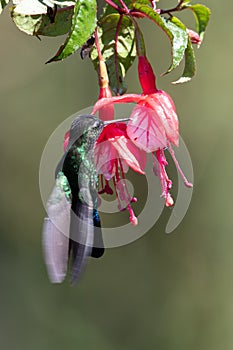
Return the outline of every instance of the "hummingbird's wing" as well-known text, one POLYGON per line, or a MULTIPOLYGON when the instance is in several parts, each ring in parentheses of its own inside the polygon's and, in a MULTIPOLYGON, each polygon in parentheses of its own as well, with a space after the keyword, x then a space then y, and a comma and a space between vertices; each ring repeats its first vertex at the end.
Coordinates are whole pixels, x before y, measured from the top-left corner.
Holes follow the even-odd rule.
POLYGON ((63 173, 59 173, 56 180, 56 184, 51 194, 47 203, 47 209, 48 217, 44 219, 43 234, 43 250, 48 273, 51 282, 56 283, 61 283, 64 279, 66 275, 67 269, 69 250, 69 230, 70 222, 71 200, 69 196, 69 185, 67 179, 63 173))
POLYGON ((67 269, 68 257, 68 253, 69 239, 61 233, 48 217, 44 219, 43 234, 43 247, 45 260, 49 277, 52 283, 61 283, 64 279, 66 275, 67 269))

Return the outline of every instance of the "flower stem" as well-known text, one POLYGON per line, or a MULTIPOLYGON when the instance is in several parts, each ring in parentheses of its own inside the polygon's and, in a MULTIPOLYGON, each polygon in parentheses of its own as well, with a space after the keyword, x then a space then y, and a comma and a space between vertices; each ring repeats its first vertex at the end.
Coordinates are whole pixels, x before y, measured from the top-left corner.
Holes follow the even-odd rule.
POLYGON ((122 23, 123 15, 120 15, 120 17, 117 26, 116 30, 115 43, 114 51, 115 55, 114 54, 115 64, 115 68, 117 84, 117 95, 119 95, 120 85, 119 71, 118 56, 118 44, 119 34, 120 28, 122 23))
POLYGON ((125 11, 126 14, 130 14, 128 13, 130 12, 127 6, 123 0, 119 0, 119 1, 123 7, 125 11))
POLYGON ((98 34, 98 30, 96 27, 95 32, 95 43, 98 55, 99 61, 103 60, 103 58, 100 47, 99 42, 98 34))
POLYGON ((166 10, 162 10, 161 8, 158 12, 160 14, 169 14, 169 16, 171 12, 173 12, 180 11, 184 9, 182 6, 182 5, 184 1, 185 0, 181 0, 181 2, 180 0, 176 7, 166 10))
POLYGON ((117 11, 120 13, 122 13, 122 8, 114 3, 112 0, 105 0, 105 2, 115 9, 117 11))

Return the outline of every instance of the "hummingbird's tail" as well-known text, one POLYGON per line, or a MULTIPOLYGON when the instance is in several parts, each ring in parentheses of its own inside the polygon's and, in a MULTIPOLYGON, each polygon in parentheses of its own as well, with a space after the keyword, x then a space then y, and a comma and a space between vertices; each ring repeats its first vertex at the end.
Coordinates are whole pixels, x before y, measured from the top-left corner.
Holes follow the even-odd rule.
POLYGON ((104 247, 102 232, 101 228, 101 224, 99 216, 98 210, 94 209, 93 212, 94 233, 94 242, 91 255, 92 257, 97 258, 101 257, 103 255, 105 250, 104 247))
POLYGON ((69 258, 71 267, 70 270, 71 272, 70 281, 72 285, 78 281, 85 266, 89 257, 93 257, 97 258, 102 256, 104 252, 103 242, 102 238, 100 221, 99 218, 98 211, 87 205, 78 200, 74 206, 72 206, 71 214, 70 229, 69 254, 69 258))

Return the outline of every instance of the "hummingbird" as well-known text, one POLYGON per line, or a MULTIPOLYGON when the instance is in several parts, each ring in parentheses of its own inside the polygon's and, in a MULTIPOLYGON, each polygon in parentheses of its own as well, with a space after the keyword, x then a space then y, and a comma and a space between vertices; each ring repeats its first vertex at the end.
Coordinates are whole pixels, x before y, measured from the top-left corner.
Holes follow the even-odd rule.
POLYGON ((89 257, 100 258, 104 253, 104 247, 101 229, 101 224, 98 209, 98 175, 95 167, 94 158, 94 145, 106 124, 122 121, 126 121, 129 119, 115 120, 104 122, 92 115, 80 115, 74 119, 71 125, 68 145, 65 152, 57 166, 55 173, 55 185, 49 198, 47 204, 47 211, 48 217, 44 218, 43 233, 43 246, 45 261, 51 282, 56 283, 61 283, 66 276, 69 265, 70 267, 70 281, 72 285, 78 281, 89 257))

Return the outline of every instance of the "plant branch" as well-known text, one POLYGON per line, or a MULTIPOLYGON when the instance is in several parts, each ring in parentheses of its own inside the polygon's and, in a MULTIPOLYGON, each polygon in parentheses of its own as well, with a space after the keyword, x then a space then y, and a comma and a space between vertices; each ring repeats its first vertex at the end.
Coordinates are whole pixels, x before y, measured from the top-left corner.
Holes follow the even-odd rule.
POLYGON ((60 13, 63 12, 68 11, 66 10, 74 9, 74 5, 70 5, 72 6, 69 6, 61 8, 57 8, 57 12, 56 10, 57 14, 59 11, 60 13))
POLYGON ((95 43, 98 55, 99 61, 103 60, 103 58, 100 47, 99 42, 98 33, 98 29, 96 26, 95 33, 95 43))
POLYGON ((125 14, 129 14, 130 11, 129 10, 127 6, 123 0, 119 0, 121 4, 122 5, 124 10, 125 10, 125 14))
POLYGON ((161 14, 169 14, 170 16, 170 13, 183 10, 184 8, 182 7, 184 0, 180 0, 176 7, 166 10, 159 9, 155 11, 158 13, 161 14))

